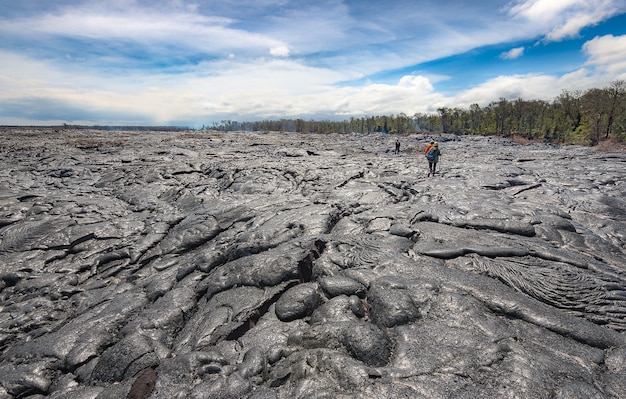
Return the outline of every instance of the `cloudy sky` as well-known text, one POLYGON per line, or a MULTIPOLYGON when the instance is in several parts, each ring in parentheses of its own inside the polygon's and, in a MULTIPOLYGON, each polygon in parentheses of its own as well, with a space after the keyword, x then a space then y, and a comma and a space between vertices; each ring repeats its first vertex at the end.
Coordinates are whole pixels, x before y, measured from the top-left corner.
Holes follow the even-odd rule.
POLYGON ((26 124, 177 125, 196 127, 226 120, 242 121, 289 118, 340 120, 367 115, 434 113, 440 106, 467 108, 474 103, 484 106, 501 98, 551 101, 563 91, 607 86, 616 79, 626 79, 626 0, 387 0, 154 0, 0 0, 0 125, 26 124))

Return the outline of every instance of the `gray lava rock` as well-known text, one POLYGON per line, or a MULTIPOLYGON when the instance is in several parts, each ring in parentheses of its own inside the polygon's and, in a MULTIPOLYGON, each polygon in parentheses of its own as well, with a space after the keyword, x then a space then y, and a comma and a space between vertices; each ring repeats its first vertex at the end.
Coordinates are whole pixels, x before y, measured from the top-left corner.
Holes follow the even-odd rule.
POLYGON ((420 314, 418 305, 414 303, 408 292, 407 287, 399 278, 383 278, 374 282, 368 291, 367 298, 370 308, 370 316, 373 322, 382 328, 396 326, 413 322, 419 318, 420 314))
POLYGON ((341 276, 328 276, 320 279, 319 283, 326 296, 330 298, 340 295, 355 295, 361 297, 365 296, 366 288, 363 284, 350 278, 341 276))
POLYGON ((573 146, 521 145, 497 137, 402 135, 402 156, 391 155, 396 137, 382 134, 327 134, 188 132, 119 132, 82 129, 2 128, 0 168, 0 398, 180 399, 197 398, 297 399, 304 398, 588 398, 623 399, 626 391, 626 155, 573 146), (436 176, 429 176, 422 149, 431 140, 440 141, 443 153, 436 176))
POLYGON ((291 321, 296 319, 305 317, 310 315, 321 302, 321 295, 319 292, 319 287, 317 283, 307 283, 297 285, 284 293, 280 298, 276 304, 275 309, 277 317, 283 321, 291 321))

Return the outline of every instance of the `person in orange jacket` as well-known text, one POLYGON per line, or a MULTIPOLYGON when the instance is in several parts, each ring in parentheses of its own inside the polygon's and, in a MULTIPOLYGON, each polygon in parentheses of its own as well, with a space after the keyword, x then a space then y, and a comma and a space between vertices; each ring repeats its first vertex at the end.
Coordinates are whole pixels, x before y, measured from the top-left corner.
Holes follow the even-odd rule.
POLYGON ((431 141, 429 145, 427 145, 424 151, 425 156, 426 155, 430 149, 434 144, 434 141, 431 141))

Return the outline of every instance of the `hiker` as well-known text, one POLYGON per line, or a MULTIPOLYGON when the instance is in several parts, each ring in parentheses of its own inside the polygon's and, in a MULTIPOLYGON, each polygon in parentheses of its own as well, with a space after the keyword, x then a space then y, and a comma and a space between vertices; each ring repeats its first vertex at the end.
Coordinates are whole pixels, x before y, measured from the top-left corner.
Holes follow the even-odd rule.
POLYGON ((428 176, 434 175, 436 172, 436 168, 438 160, 441 155, 438 142, 434 142, 431 147, 430 147, 426 153, 426 157, 429 163, 429 171, 428 176))
POLYGON ((396 139, 395 146, 395 152, 394 152, 396 155, 399 154, 400 150, 400 143, 398 139, 396 139))

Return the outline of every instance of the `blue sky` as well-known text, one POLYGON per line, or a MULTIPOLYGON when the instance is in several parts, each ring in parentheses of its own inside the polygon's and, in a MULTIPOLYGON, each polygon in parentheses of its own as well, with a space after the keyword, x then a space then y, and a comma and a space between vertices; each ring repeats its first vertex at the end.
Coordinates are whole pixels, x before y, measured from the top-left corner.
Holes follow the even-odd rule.
POLYGON ((91 1, 69 0, 0 0, 0 124, 21 124, 180 125, 196 127, 226 120, 248 121, 266 119, 293 118, 338 120, 367 115, 433 113, 440 107, 467 108, 474 103, 484 106, 500 98, 552 100, 562 92, 608 86, 613 80, 626 80, 626 0, 526 0, 469 2, 464 0, 342 0, 252 0, 170 1, 128 0, 91 1))

